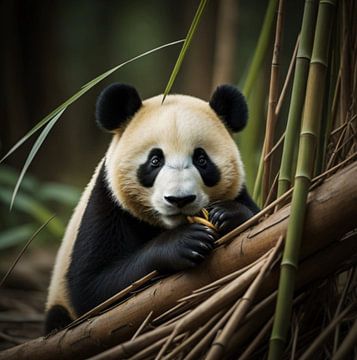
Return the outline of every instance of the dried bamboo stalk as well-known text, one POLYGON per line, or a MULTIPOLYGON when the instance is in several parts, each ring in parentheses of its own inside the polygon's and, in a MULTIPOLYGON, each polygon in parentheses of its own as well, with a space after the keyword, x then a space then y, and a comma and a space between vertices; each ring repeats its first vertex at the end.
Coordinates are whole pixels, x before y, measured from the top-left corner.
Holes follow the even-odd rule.
POLYGON ((239 357, 240 360, 249 360, 251 355, 256 349, 261 342, 268 334, 268 333, 272 326, 273 322, 273 316, 264 326, 259 332, 257 336, 255 337, 251 343, 244 351, 239 357))
POLYGON ((209 330, 218 319, 222 316, 223 316, 223 311, 220 311, 214 316, 205 324, 179 345, 170 353, 166 356, 165 356, 164 360, 168 360, 172 359, 181 352, 185 350, 200 338, 209 331, 209 330))
POLYGON ((350 355, 356 345, 357 341, 357 319, 356 319, 352 327, 337 351, 333 358, 335 360, 342 360, 346 359, 348 355, 350 355))
POLYGON ((270 187, 271 166, 272 162, 271 157, 265 157, 271 150, 273 146, 274 137, 277 117, 275 111, 278 99, 278 81, 280 62, 280 51, 283 29, 285 0, 279 0, 279 5, 277 14, 277 18, 275 38, 271 71, 269 94, 268 108, 265 138, 263 152, 263 156, 264 160, 263 165, 263 176, 262 199, 262 203, 265 203, 270 187))
POLYGON ((229 339, 240 323, 245 315, 255 296, 267 272, 275 258, 280 250, 282 244, 283 238, 281 235, 274 249, 266 260, 264 264, 260 269, 258 274, 243 296, 237 307, 223 329, 219 336, 216 337, 215 343, 211 348, 206 357, 207 360, 214 360, 222 358, 224 351, 229 339))
POLYGON ((355 304, 351 304, 343 310, 338 316, 333 319, 330 323, 324 330, 312 343, 299 359, 300 360, 306 360, 311 359, 313 355, 326 340, 330 334, 334 331, 335 328, 351 310, 355 304))
POLYGON ((265 264, 258 263, 243 274, 225 286, 225 287, 214 294, 208 299, 195 308, 190 314, 182 319, 177 325, 169 338, 161 350, 156 359, 159 360, 169 346, 175 336, 189 329, 193 329, 203 322, 213 314, 214 314, 222 308, 237 300, 238 298, 254 279, 265 264))

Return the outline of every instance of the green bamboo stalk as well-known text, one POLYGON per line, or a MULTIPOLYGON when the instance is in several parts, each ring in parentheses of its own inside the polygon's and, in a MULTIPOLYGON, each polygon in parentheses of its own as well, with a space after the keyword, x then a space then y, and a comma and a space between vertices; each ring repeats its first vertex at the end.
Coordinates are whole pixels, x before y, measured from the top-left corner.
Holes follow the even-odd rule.
POLYGON ((259 71, 266 56, 269 47, 271 34, 272 32, 275 13, 277 6, 277 0, 269 0, 269 2, 264 19, 262 28, 259 37, 255 52, 243 87, 243 94, 248 98, 255 83, 259 73, 259 71))
POLYGON ((297 142, 297 135, 300 129, 300 121, 304 104, 307 79, 312 51, 313 41, 317 10, 317 0, 306 0, 305 5, 301 31, 300 41, 296 60, 296 64, 294 77, 289 111, 281 163, 278 184, 278 198, 290 188, 292 181, 292 174, 294 167, 294 154, 296 150, 297 142))
POLYGON ((300 143, 290 217, 287 233, 285 247, 282 261, 274 323, 270 341, 268 360, 274 360, 281 359, 283 354, 290 322, 291 310, 301 242, 302 231, 304 224, 307 198, 313 172, 316 153, 316 145, 320 130, 320 117, 322 109, 325 82, 327 70, 329 43, 330 36, 336 4, 336 0, 320 0, 311 63, 307 83, 304 112, 300 137, 300 143))
POLYGON ((258 186, 255 180, 260 157, 260 140, 263 135, 262 119, 264 118, 265 85, 266 83, 264 63, 270 50, 270 44, 273 31, 273 27, 278 1, 279 0, 269 0, 256 48, 246 77, 242 86, 242 93, 246 96, 250 113, 250 119, 246 128, 243 134, 239 134, 234 138, 238 144, 244 162, 250 165, 247 168, 246 181, 248 189, 251 191, 258 186))
POLYGON ((261 69, 260 73, 248 99, 249 119, 247 126, 243 133, 236 134, 235 139, 239 147, 242 158, 244 164, 249 164, 246 168, 246 184, 249 191, 253 191, 260 157, 260 151, 264 128, 262 125, 262 121, 265 117, 266 84, 267 84, 265 73, 265 69, 261 69))

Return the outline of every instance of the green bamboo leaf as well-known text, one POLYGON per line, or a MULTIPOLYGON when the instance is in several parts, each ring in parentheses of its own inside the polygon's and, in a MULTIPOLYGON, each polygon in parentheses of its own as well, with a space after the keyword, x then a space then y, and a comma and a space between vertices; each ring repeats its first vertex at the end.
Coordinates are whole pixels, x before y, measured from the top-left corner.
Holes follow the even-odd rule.
POLYGON ((49 132, 61 116, 65 110, 67 108, 64 108, 55 115, 46 126, 41 133, 37 139, 30 152, 23 167, 16 184, 13 193, 10 204, 10 210, 11 210, 17 193, 20 185, 25 174, 27 170, 33 159, 37 153, 40 147, 46 138, 49 132))
POLYGON ((165 44, 145 52, 125 62, 118 65, 102 74, 98 76, 81 87, 81 89, 41 120, 24 136, 9 150, 3 158, 1 158, 0 163, 4 161, 8 157, 18 148, 30 137, 49 122, 50 120, 63 110, 63 111, 70 105, 80 98, 84 94, 101 81, 117 70, 126 65, 143 57, 167 47, 175 45, 183 42, 186 40, 180 40, 165 44))
POLYGON ((181 50, 167 84, 163 95, 162 104, 169 93, 176 78, 181 66, 182 62, 191 43, 193 36, 196 31, 199 22, 202 16, 202 14, 208 0, 201 0, 198 8, 195 15, 181 49, 181 50))

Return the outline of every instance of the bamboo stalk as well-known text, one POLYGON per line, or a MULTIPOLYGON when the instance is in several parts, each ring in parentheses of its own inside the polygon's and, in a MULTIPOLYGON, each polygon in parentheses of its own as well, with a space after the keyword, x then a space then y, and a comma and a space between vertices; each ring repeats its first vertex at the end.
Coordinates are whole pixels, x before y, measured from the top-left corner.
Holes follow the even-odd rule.
POLYGON ((150 311, 148 315, 143 322, 139 327, 132 337, 131 340, 133 341, 143 330, 148 323, 152 316, 153 312, 154 311, 150 311))
POLYGON ((279 5, 277 14, 276 29, 273 54, 271 69, 271 73, 269 93, 268 110, 267 116, 265 138, 263 152, 264 161, 263 164, 263 174, 262 197, 262 203, 264 203, 268 195, 271 183, 270 180, 271 175, 272 157, 265 157, 271 150, 273 146, 277 117, 275 112, 279 94, 278 91, 278 82, 280 63, 280 50, 281 46, 285 4, 285 0, 279 0, 279 5))
POLYGON ((268 360, 282 359, 282 357, 289 327, 295 281, 301 244, 302 232, 304 224, 308 191, 313 174, 317 140, 319 136, 319 121, 324 94, 323 92, 328 60, 329 41, 335 7, 335 0, 324 0, 320 2, 316 27, 312 57, 307 84, 305 104, 300 141, 299 153, 295 178, 295 185, 293 193, 291 214, 288 227, 284 252, 281 267, 281 271, 275 317, 270 342, 268 360))
MULTIPOLYGON (((167 338, 163 338, 165 339, 161 339, 158 341, 145 348, 130 358, 130 360, 137 360, 148 359, 149 356, 155 353, 156 350, 160 348, 167 338)), ((180 334, 175 338, 175 342, 181 341, 185 336, 187 334, 180 334)))
MULTIPOLYGON (((348 292, 350 288, 351 282, 357 270, 357 268, 353 268, 355 269, 349 271, 346 279, 344 287, 335 312, 335 316, 336 318, 341 311, 341 310, 346 298, 348 292)), ((334 335, 334 340, 332 354, 333 352, 334 355, 337 350, 339 342, 340 328, 337 324, 334 335)))
POLYGON ((223 314, 223 311, 220 311, 214 316, 204 325, 195 332, 189 337, 185 340, 170 353, 166 356, 165 356, 164 360, 168 360, 172 359, 181 352, 185 350, 205 334, 209 331, 219 318, 221 318, 223 314))
POLYGON ((273 22, 275 17, 275 13, 277 5, 277 0, 269 0, 268 8, 267 8, 258 41, 248 74, 243 87, 243 93, 248 99, 251 92, 253 86, 259 73, 259 69, 260 69, 269 47, 269 42, 271 34, 273 27, 273 22))
POLYGON ((253 340, 251 343, 239 357, 240 360, 248 360, 259 344, 266 336, 271 328, 273 323, 273 318, 271 318, 264 326, 253 340))
POLYGON ((227 322, 222 331, 217 337, 213 345, 208 353, 206 357, 207 360, 214 360, 222 358, 227 344, 233 333, 241 322, 244 317, 256 294, 267 272, 278 253, 282 244, 283 239, 281 235, 274 249, 266 260, 264 264, 261 268, 257 276, 251 284, 243 296, 237 307, 230 318, 227 322))
MULTIPOLYGON (((94 356, 89 358, 91 360, 105 360, 125 358, 135 355, 139 351, 151 345, 152 343, 168 336, 174 328, 176 324, 173 323, 167 326, 163 326, 146 333, 138 336, 135 340, 129 340, 113 347, 94 356)), ((52 356, 48 354, 49 359, 54 357, 52 352, 52 356)))
POLYGON ((352 327, 342 343, 333 358, 333 360, 342 360, 346 359, 356 345, 357 341, 357 319, 356 319, 352 327))
POLYGON ((351 304, 343 310, 337 317, 335 317, 323 331, 312 343, 299 359, 300 360, 306 360, 311 359, 314 354, 334 330, 337 325, 344 319, 351 310, 355 304, 351 304))
MULTIPOLYGON (((259 155, 261 151, 261 147, 260 140, 263 135, 263 130, 264 126, 262 121, 265 115, 266 82, 266 60, 270 51, 270 46, 272 35, 275 16, 278 0, 269 0, 256 48, 245 80, 242 87, 243 93, 246 97, 250 111, 250 119, 243 135, 239 134, 236 138, 238 144, 243 158, 243 162, 248 161, 250 165, 246 170, 246 181, 248 190, 253 191, 253 188, 256 188, 256 175, 259 165, 259 155)), ((258 201, 255 190, 253 196, 256 201, 258 201)))
POLYGON ((307 79, 312 49, 312 45, 317 11, 317 0, 307 0, 305 3, 299 46, 297 54, 293 84, 285 137, 278 183, 278 197, 287 191, 291 185, 292 181, 292 173, 294 166, 293 158, 296 147, 296 140, 300 125, 300 121, 303 109, 307 79))
POLYGON ((275 115, 278 116, 281 110, 287 91, 293 72, 296 63, 297 53, 299 47, 300 35, 298 35, 296 43, 291 60, 289 66, 288 70, 282 90, 279 96, 279 97, 275 110, 275 115))
POLYGON ((238 301, 228 310, 227 310, 223 316, 207 334, 201 339, 189 353, 185 358, 185 360, 193 360, 198 358, 199 356, 203 351, 209 344, 219 330, 224 324, 231 315, 240 302, 238 301))

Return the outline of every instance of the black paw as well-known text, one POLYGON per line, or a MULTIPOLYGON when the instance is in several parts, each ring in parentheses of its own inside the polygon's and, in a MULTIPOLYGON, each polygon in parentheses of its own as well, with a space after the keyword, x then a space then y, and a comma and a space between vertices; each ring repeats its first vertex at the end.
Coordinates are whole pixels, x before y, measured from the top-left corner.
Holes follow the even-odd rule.
POLYGON ((240 225, 254 215, 252 211, 247 208, 246 206, 235 201, 218 201, 208 205, 207 209, 209 212, 209 219, 216 227, 220 235, 224 235, 240 225))
POLYGON ((153 245, 150 250, 153 252, 154 266, 158 271, 178 271, 194 267, 203 261, 213 249, 215 240, 219 237, 215 231, 204 225, 195 223, 196 224, 187 224, 181 225, 174 229, 165 232, 155 239, 153 245))

